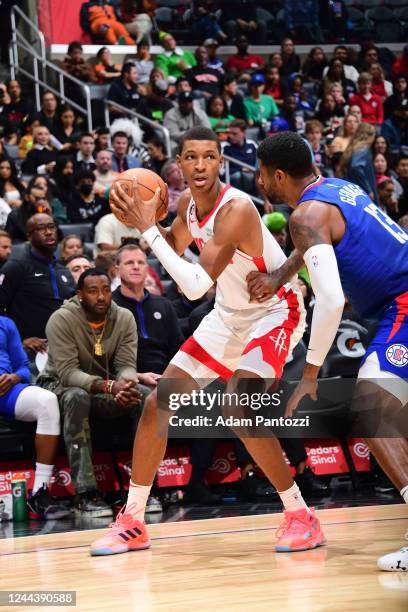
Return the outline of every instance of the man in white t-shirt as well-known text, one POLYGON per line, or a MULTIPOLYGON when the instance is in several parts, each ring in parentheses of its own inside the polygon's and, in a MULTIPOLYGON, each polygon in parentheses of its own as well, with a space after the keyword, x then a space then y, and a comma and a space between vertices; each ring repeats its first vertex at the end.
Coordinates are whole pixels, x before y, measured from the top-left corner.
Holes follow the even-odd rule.
POLYGON ((136 228, 132 228, 122 223, 112 214, 107 214, 100 219, 95 228, 95 238, 94 242, 95 246, 95 254, 97 254, 101 251, 117 251, 122 245, 122 239, 127 238, 131 238, 140 239, 141 233, 136 228))
POLYGON ((102 150, 97 153, 95 161, 96 164, 96 168, 94 172, 96 180, 94 188, 96 193, 102 197, 104 197, 108 188, 110 188, 113 182, 119 173, 112 171, 112 153, 107 150, 102 150))

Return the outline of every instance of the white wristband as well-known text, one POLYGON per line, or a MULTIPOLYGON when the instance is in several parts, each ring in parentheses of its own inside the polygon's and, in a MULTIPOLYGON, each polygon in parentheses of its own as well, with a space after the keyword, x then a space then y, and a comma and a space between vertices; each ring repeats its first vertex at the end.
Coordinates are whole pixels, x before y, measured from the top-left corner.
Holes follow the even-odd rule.
POLYGON ((158 259, 189 300, 195 300, 203 296, 213 284, 214 282, 204 269, 199 263, 192 264, 179 257, 167 242, 160 232, 157 226, 152 226, 141 235, 143 236, 158 259))
POLYGON ((316 301, 313 312, 309 345, 306 361, 312 365, 321 366, 333 343, 341 318, 344 306, 344 295, 341 284, 335 253, 332 245, 326 244, 320 244, 309 248, 303 256, 307 267, 316 301))

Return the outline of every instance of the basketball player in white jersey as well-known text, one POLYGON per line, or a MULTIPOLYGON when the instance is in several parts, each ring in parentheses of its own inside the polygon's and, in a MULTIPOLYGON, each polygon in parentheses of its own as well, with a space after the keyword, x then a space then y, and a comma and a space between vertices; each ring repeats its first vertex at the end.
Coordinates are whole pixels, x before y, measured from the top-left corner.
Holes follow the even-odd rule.
MULTIPOLYGON (((304 330, 304 309, 300 293, 293 278, 264 303, 250 302, 246 279, 250 271, 259 270, 270 272, 278 268, 286 260, 282 250, 263 224, 253 203, 247 194, 221 183, 219 174, 223 161, 218 140, 214 132, 206 128, 194 128, 187 132, 182 140, 177 161, 190 188, 180 198, 177 217, 170 228, 163 229, 155 220, 156 205, 159 200, 160 189, 149 202, 142 202, 137 194, 128 197, 120 187, 115 190, 113 212, 126 219, 127 224, 138 228, 159 260, 186 296, 193 300, 202 296, 217 281, 215 308, 204 319, 192 336, 184 343, 167 368, 161 380, 178 379, 184 391, 199 388, 199 380, 229 379, 227 391, 236 391, 249 382, 252 390, 265 391, 269 386, 266 381, 280 378, 287 358, 301 338, 304 330), (197 264, 189 263, 180 257, 194 239, 201 253, 197 264)), ((153 391, 146 401, 135 439, 130 487, 127 504, 105 535, 91 545, 91 555, 116 554, 150 547, 150 541, 143 521, 146 503, 155 474, 166 450, 167 440, 158 430, 158 411, 157 392, 153 391)), ((306 505, 285 463, 279 441, 273 437, 251 437, 243 435, 241 439, 254 459, 278 491, 285 509, 285 519, 279 530, 275 550, 286 552, 309 549, 324 544, 324 536, 317 517, 306 505)))

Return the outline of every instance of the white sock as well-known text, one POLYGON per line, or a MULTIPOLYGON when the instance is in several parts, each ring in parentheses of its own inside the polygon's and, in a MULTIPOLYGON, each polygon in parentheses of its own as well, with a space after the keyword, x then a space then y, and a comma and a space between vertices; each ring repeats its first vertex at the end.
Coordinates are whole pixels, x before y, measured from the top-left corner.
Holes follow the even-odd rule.
POLYGON ((130 480, 127 504, 126 505, 126 512, 131 514, 134 518, 142 522, 144 521, 144 514, 146 505, 150 492, 152 485, 144 486, 135 484, 130 480))
POLYGON ((278 492, 284 506, 285 510, 294 511, 302 509, 307 509, 310 513, 310 511, 303 498, 298 486, 295 482, 290 488, 282 492, 278 492))
POLYGON ((54 465, 44 464, 36 462, 35 479, 32 492, 33 496, 45 483, 48 487, 53 471, 54 465))
POLYGON ((406 504, 408 504, 408 485, 401 489, 400 493, 406 504))

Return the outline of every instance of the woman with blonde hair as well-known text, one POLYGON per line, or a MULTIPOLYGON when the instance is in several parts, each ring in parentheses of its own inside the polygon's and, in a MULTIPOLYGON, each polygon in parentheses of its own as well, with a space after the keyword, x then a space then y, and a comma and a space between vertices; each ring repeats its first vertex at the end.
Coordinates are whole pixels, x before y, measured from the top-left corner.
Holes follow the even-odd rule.
POLYGON ((359 122, 357 117, 353 114, 348 113, 346 116, 336 136, 330 146, 330 153, 344 152, 351 141, 354 137, 357 131, 359 126, 359 122))
POLYGON ((374 125, 362 122, 358 128, 355 135, 352 139, 342 155, 339 165, 339 176, 344 179, 360 186, 369 196, 374 202, 378 203, 378 196, 376 186, 376 181, 371 150, 376 134, 376 130, 374 125))

